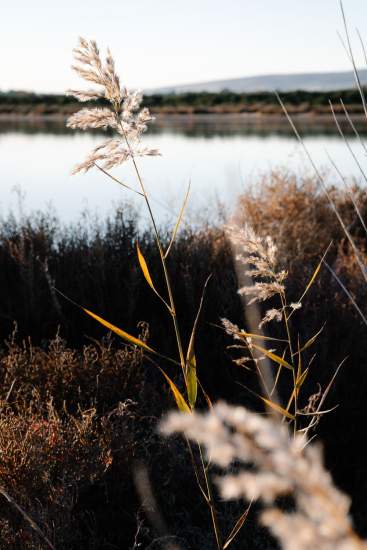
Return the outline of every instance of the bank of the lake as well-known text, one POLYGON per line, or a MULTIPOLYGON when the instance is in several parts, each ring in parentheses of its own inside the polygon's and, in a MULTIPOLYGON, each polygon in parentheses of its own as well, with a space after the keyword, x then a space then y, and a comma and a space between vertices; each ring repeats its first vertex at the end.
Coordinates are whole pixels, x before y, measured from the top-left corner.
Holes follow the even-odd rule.
MULTIPOLYGON (((236 93, 224 90, 216 93, 212 92, 160 93, 153 93, 144 96, 143 103, 155 114, 220 114, 236 113, 275 115, 281 114, 282 110, 274 91, 253 93, 236 93)), ((27 92, 16 91, 12 92, 0 92, 0 116, 9 115, 55 115, 68 116, 80 108, 80 104, 72 97, 62 94, 40 94, 27 92)), ((343 107, 340 102, 341 99, 351 114, 364 114, 358 89, 349 90, 334 90, 327 92, 310 92, 306 91, 282 92, 282 99, 291 114, 301 114, 322 115, 330 113, 329 100, 333 102, 337 113, 343 113, 343 107)), ((104 100, 98 100, 99 105, 105 104, 104 100)))

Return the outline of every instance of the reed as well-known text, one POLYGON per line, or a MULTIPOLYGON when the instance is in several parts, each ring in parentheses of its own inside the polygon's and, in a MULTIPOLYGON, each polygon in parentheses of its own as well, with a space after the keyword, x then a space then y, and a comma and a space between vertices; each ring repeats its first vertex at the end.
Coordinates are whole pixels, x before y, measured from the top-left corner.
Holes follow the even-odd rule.
POLYGON ((246 306, 272 301, 277 307, 269 307, 261 317, 256 310, 248 313, 246 318, 251 329, 241 330, 226 319, 221 320, 227 333, 232 335, 236 343, 235 348, 244 352, 243 356, 235 360, 236 364, 249 370, 255 369, 260 378, 264 394, 259 396, 272 413, 279 415, 283 422, 287 420, 293 429, 294 436, 302 432, 306 439, 310 430, 318 424, 321 416, 327 412, 321 409, 332 384, 341 365, 338 366, 330 381, 323 390, 307 397, 308 401, 301 406, 302 389, 310 369, 314 368, 314 354, 306 363, 304 355, 317 341, 323 330, 323 326, 303 342, 299 333, 296 338, 292 331, 291 319, 302 307, 303 302, 317 278, 330 245, 316 267, 300 296, 293 302, 289 301, 286 286, 288 274, 286 270, 278 267, 276 245, 271 237, 260 238, 248 224, 244 229, 233 225, 228 227, 228 234, 231 241, 236 259, 247 283, 238 290, 239 295, 250 298, 246 306), (278 397, 277 390, 280 378, 289 372, 292 382, 292 389, 283 407, 278 397), (263 328, 273 322, 284 324, 282 338, 264 335, 263 328))
MULTIPOLYGON (((144 341, 118 327, 86 308, 82 307, 85 313, 119 336, 129 344, 140 347, 146 354, 152 364, 160 371, 172 394, 179 410, 190 413, 195 409, 199 390, 210 405, 210 400, 198 379, 195 346, 196 332, 206 289, 210 276, 206 280, 186 348, 181 333, 168 263, 168 258, 173 247, 183 216, 189 193, 188 189, 168 246, 164 248, 151 205, 137 161, 138 157, 160 155, 159 151, 141 146, 141 138, 152 118, 147 107, 139 110, 142 99, 142 93, 138 91, 131 92, 120 85, 120 80, 115 70, 115 64, 109 49, 104 63, 101 59, 96 42, 81 38, 73 53, 77 64, 72 67, 80 77, 99 86, 97 90, 80 91, 70 90, 69 94, 81 101, 99 100, 103 96, 110 104, 109 108, 84 108, 70 117, 67 124, 70 128, 84 130, 94 128, 111 128, 115 133, 115 137, 99 145, 91 151, 85 160, 74 168, 73 173, 86 172, 94 167, 128 190, 141 196, 149 216, 165 282, 165 296, 158 291, 152 278, 147 262, 137 242, 136 249, 138 262, 147 283, 156 296, 164 305, 171 319, 177 347, 177 358, 168 357, 144 341), (116 178, 108 171, 130 160, 137 178, 138 189, 116 178), (182 393, 177 384, 160 365, 156 360, 162 360, 180 367, 186 393, 182 393)), ((188 442, 194 470, 200 492, 210 511, 215 539, 218 550, 222 550, 231 543, 222 539, 208 471, 209 465, 204 461, 202 452, 199 445, 200 473, 197 468, 196 459, 188 442)))

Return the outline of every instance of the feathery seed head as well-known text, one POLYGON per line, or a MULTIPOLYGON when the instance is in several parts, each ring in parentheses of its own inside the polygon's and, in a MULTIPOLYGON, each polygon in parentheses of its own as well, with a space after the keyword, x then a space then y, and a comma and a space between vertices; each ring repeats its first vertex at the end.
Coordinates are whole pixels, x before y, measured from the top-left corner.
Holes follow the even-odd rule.
POLYGON ((84 80, 97 84, 100 88, 96 90, 69 90, 67 95, 72 95, 82 102, 96 100, 104 98, 110 103, 111 108, 101 107, 83 109, 69 118, 66 125, 71 128, 83 130, 97 128, 111 128, 120 136, 111 145, 103 144, 92 151, 84 161, 75 167, 72 173, 85 172, 94 166, 97 161, 101 161, 103 169, 110 169, 121 164, 131 158, 139 156, 156 156, 160 154, 158 150, 140 146, 141 135, 147 130, 147 123, 153 120, 147 108, 143 108, 139 111, 143 96, 141 91, 130 91, 125 88, 121 88, 119 77, 116 72, 114 60, 109 49, 104 63, 101 59, 99 50, 95 40, 88 41, 83 38, 79 38, 78 45, 73 51, 76 64, 71 67, 84 80))
POLYGON ((227 232, 232 243, 236 249, 236 260, 245 266, 245 275, 253 280, 253 284, 244 286, 239 289, 239 294, 252 297, 249 304, 256 302, 264 301, 278 294, 282 295, 286 291, 283 283, 287 276, 287 271, 277 271, 276 266, 276 255, 277 249, 275 244, 270 236, 263 238, 256 235, 252 227, 246 224, 243 230, 237 226, 231 226, 227 227, 227 232))
POLYGON ((261 328, 266 324, 273 320, 279 322, 282 320, 283 316, 282 310, 273 308, 268 310, 267 310, 264 316, 259 325, 259 328, 261 328))

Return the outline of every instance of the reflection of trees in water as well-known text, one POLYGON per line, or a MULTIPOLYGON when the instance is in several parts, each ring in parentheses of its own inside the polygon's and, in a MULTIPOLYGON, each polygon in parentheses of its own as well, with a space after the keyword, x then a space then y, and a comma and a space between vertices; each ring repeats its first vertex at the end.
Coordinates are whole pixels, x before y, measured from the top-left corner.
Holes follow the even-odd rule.
MULTIPOLYGON (((294 135, 286 118, 282 116, 267 117, 257 116, 244 117, 232 115, 209 115, 205 116, 196 115, 179 118, 175 116, 162 118, 158 117, 155 124, 150 129, 151 134, 167 133, 192 137, 212 138, 230 136, 260 136, 267 137, 273 135, 290 137, 294 135)), ((323 117, 294 117, 296 125, 302 135, 311 136, 339 135, 335 124, 330 115, 330 119, 323 117)), ((367 130, 364 118, 358 118, 353 122, 361 135, 367 135, 367 130)), ((345 135, 355 135, 347 120, 340 119, 339 123, 345 135)))
POLYGON ((65 121, 63 120, 53 120, 45 117, 41 118, 27 119, 15 119, 2 120, 0 117, 0 134, 11 133, 34 134, 44 133, 47 134, 72 134, 73 130, 66 128, 65 121))
MULTIPOLYGON (((77 133, 85 133, 85 132, 73 130, 66 126, 66 119, 61 119, 59 118, 55 119, 46 117, 17 119, 0 119, 0 134, 13 133, 18 133, 31 135, 34 134, 70 135, 71 136, 77 133)), ((94 132, 104 133, 106 135, 113 133, 108 131, 95 130, 94 132)))
MULTIPOLYGON (((285 117, 277 116, 270 117, 256 116, 244 118, 240 115, 195 115, 191 116, 179 115, 157 117, 155 124, 150 127, 149 133, 153 135, 165 134, 180 135, 190 138, 202 138, 209 139, 217 137, 244 136, 293 136, 292 131, 285 117)), ((66 127, 66 119, 55 119, 44 117, 37 118, 0 120, 0 134, 10 133, 35 134, 75 135, 75 131, 66 127)), ((294 118, 300 133, 305 136, 315 136, 338 135, 338 131, 332 119, 317 116, 313 117, 294 118)), ((361 117, 353 121, 361 135, 367 136, 367 130, 365 122, 361 117)), ((355 135, 346 119, 340 119, 340 125, 346 135, 355 135)), ((102 130, 94 130, 94 133, 108 134, 110 133, 102 130)))

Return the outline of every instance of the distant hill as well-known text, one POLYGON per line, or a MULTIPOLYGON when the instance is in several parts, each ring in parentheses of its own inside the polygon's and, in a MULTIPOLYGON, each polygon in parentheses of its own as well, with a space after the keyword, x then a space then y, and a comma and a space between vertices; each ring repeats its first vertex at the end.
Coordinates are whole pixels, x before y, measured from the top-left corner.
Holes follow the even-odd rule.
MULTIPOLYGON (((353 88, 355 85, 354 75, 352 71, 344 72, 317 73, 289 74, 278 74, 248 77, 205 82, 190 84, 169 86, 149 91, 148 93, 160 93, 165 94, 172 93, 201 92, 211 92, 216 93, 226 90, 238 93, 266 92, 276 90, 284 92, 301 90, 313 92, 314 91, 323 91, 344 90, 353 88)), ((362 69, 359 73, 362 85, 367 85, 367 69, 362 69)))

